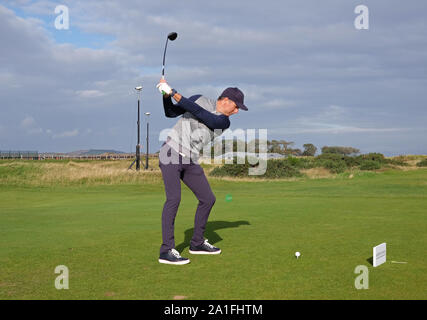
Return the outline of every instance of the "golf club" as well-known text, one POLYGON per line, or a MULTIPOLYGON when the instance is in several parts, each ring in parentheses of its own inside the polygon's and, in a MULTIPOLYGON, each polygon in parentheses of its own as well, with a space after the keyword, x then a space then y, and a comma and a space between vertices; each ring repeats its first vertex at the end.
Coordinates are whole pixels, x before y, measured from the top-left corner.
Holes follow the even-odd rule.
POLYGON ((165 59, 166 52, 168 41, 169 40, 174 41, 177 37, 178 36, 176 32, 172 32, 168 34, 165 46, 163 58, 162 73, 162 79, 164 79, 165 59))

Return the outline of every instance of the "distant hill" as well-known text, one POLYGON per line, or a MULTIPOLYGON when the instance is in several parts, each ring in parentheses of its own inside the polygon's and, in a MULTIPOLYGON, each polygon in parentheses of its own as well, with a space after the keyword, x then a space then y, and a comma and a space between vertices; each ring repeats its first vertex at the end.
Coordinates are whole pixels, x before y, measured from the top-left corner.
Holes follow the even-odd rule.
POLYGON ((91 150, 80 150, 67 153, 66 154, 70 156, 88 156, 106 154, 124 154, 125 152, 118 151, 114 150, 94 149, 89 149, 91 150))

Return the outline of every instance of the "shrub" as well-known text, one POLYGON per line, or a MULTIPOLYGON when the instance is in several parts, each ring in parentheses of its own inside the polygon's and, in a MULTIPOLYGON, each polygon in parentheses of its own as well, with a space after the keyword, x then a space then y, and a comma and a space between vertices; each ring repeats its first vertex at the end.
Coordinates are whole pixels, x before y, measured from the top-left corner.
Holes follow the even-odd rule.
POLYGON ((385 159, 386 161, 386 163, 394 165, 403 166, 408 166, 408 163, 407 163, 400 159, 385 159))
POLYGON ((298 177, 302 176, 302 175, 298 169, 294 166, 290 165, 287 161, 279 160, 271 160, 269 161, 268 162, 267 169, 264 175, 259 177, 272 178, 283 178, 298 177))
POLYGON ((315 158, 317 160, 331 160, 335 161, 340 160, 344 160, 345 158, 345 156, 339 154, 333 153, 325 153, 320 155, 315 158))
POLYGON ((266 172, 263 175, 249 176, 249 168, 257 166, 255 165, 250 165, 246 158, 245 164, 237 164, 236 157, 231 164, 224 164, 223 166, 214 168, 210 173, 211 176, 216 176, 220 177, 224 176, 235 177, 243 177, 266 178, 281 178, 298 177, 303 175, 300 172, 296 167, 296 165, 299 161, 284 159, 277 159, 268 160, 266 172), (291 163, 295 164, 293 167, 291 163))
MULTIPOLYGON (((274 159, 268 160, 267 170, 264 175, 254 177, 277 178, 285 178, 302 176, 299 170, 304 169, 309 169, 317 167, 322 167, 327 169, 332 173, 343 173, 347 168, 358 167, 362 170, 376 170, 387 164, 404 165, 408 165, 400 159, 386 159, 382 153, 372 153, 355 156, 349 156, 332 153, 324 153, 316 157, 310 158, 298 158, 290 156, 284 159, 274 159)), ((247 177, 250 166, 246 158, 245 164, 237 164, 235 159, 233 164, 226 165, 213 169, 210 175, 214 176, 247 177)), ((427 159, 420 162, 417 166, 427 166, 427 159)))
POLYGON ((291 156, 287 158, 287 161, 290 166, 293 166, 298 167, 301 161, 300 159, 293 157, 292 158, 291 156))
POLYGON ((325 146, 321 148, 322 154, 331 153, 339 154, 344 155, 356 154, 359 153, 359 149, 354 148, 350 147, 334 146, 325 146))
POLYGON ((353 162, 354 162, 354 158, 352 157, 331 153, 327 153, 320 155, 315 158, 315 166, 318 167, 323 167, 329 170, 330 172, 335 173, 341 173, 345 171, 348 167, 351 167, 353 162))
POLYGON ((340 173, 344 172, 347 168, 345 161, 341 160, 334 161, 329 159, 325 159, 318 162, 320 165, 320 166, 325 168, 329 170, 330 172, 335 173, 340 173))
POLYGON ((210 173, 210 175, 215 176, 221 176, 240 177, 248 176, 249 164, 246 160, 244 164, 238 164, 236 163, 237 161, 235 157, 232 164, 225 164, 220 167, 217 167, 213 169, 210 173))
POLYGON ((360 166, 360 169, 363 170, 373 170, 380 169, 381 167, 381 163, 379 161, 369 160, 364 160, 360 166))
POLYGON ((420 167, 427 167, 427 158, 417 163, 417 166, 420 167))
POLYGON ((343 160, 344 160, 348 168, 349 167, 354 167, 360 165, 360 161, 361 162, 359 158, 355 157, 345 156, 343 160))
POLYGON ((289 165, 296 168, 301 169, 307 169, 312 168, 315 166, 315 162, 314 159, 306 158, 302 158, 288 157, 288 158, 281 160, 283 161, 289 165))
POLYGON ((368 160, 377 161, 381 163, 387 162, 383 154, 379 153, 370 153, 368 154, 364 154, 360 156, 362 160, 368 160))

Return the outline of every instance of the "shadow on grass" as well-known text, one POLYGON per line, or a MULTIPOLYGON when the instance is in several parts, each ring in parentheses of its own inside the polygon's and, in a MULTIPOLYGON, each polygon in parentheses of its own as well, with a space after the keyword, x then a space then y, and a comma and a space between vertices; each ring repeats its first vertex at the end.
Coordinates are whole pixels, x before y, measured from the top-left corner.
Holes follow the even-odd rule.
POLYGON ((366 261, 372 265, 373 267, 373 257, 371 257, 366 260, 366 261))
MULTIPOLYGON (((242 225, 250 225, 249 221, 236 221, 232 222, 226 221, 213 221, 211 222, 207 222, 205 231, 204 236, 208 239, 210 244, 215 244, 223 239, 216 233, 216 230, 230 228, 236 228, 242 225)), ((194 228, 190 228, 185 231, 185 238, 183 242, 176 247, 177 252, 182 252, 186 248, 190 246, 190 242, 193 236, 194 228)))

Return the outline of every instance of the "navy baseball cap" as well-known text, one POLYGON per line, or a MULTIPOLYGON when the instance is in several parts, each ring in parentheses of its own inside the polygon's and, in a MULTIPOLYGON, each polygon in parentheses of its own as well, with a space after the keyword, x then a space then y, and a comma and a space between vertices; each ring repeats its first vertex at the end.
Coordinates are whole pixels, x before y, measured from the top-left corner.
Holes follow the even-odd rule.
POLYGON ((244 96, 243 92, 236 87, 232 88, 233 87, 228 87, 230 88, 225 89, 221 95, 219 96, 222 97, 226 97, 233 101, 237 106, 240 109, 247 111, 248 109, 244 104, 244 96))

